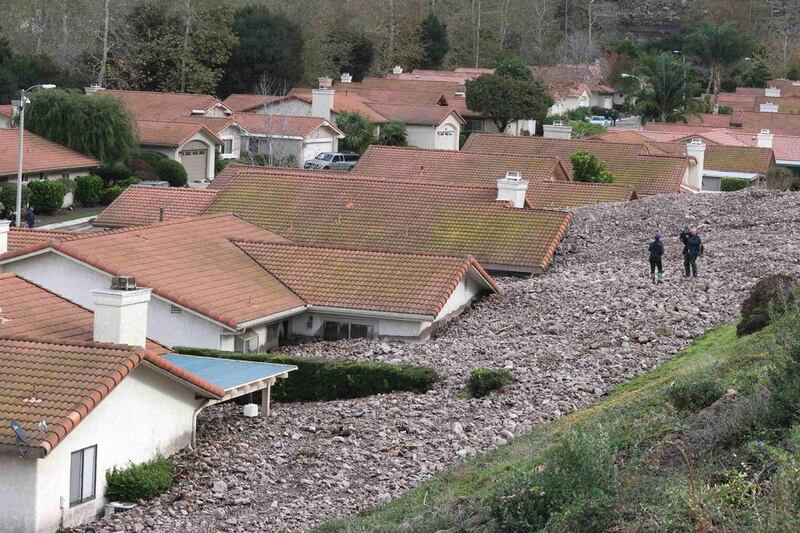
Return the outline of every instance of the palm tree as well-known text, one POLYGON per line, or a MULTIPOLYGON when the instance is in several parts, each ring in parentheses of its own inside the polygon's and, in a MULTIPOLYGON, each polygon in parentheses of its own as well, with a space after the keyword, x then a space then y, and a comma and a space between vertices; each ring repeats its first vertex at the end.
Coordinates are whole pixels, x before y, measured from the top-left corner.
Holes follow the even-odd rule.
POLYGON ((643 124, 648 121, 665 122, 686 122, 690 109, 693 105, 693 101, 687 98, 687 82, 684 69, 680 63, 676 61, 673 54, 663 53, 646 56, 642 59, 639 70, 640 74, 646 81, 636 103, 637 110, 641 115, 643 124))
POLYGON ((336 122, 337 127, 345 134, 345 138, 340 141, 340 148, 361 153, 371 144, 374 142, 373 125, 366 116, 358 112, 345 112, 338 115, 336 122))

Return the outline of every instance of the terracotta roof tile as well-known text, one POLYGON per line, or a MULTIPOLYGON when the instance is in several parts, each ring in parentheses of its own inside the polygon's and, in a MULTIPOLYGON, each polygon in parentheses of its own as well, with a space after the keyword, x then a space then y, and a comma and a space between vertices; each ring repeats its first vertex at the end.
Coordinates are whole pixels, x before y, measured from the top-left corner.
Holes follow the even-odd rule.
MULTIPOLYGON (((98 166, 100 162, 78 152, 34 134, 26 131, 24 141, 23 172, 28 173, 90 169, 98 166)), ((18 152, 19 129, 0 129, 0 176, 17 175, 19 161, 18 152)))
POLYGON ((310 305, 431 316, 437 316, 457 285, 471 268, 476 269, 493 291, 499 291, 498 287, 473 258, 379 252, 372 251, 238 241, 237 245, 267 270, 280 279, 310 305))
POLYGON ((234 165, 228 166, 212 184, 222 191, 210 208, 211 212, 234 211, 240 216, 299 243, 312 245, 459 256, 473 255, 483 264, 493 268, 501 266, 517 268, 521 271, 533 271, 547 266, 571 219, 569 214, 550 211, 510 208, 495 201, 496 189, 484 187, 466 187, 418 182, 409 183, 320 171, 315 172, 234 165))
MULTIPOLYGON (((0 274, 0 337, 21 336, 46 340, 73 342, 93 341, 93 312, 70 301, 38 285, 23 279, 11 273, 0 274)), ((168 353, 167 348, 148 339, 146 348, 156 354, 168 353)))
POLYGON ((0 105, 0 116, 7 117, 5 118, 9 119, 13 118, 14 110, 14 106, 10 104, 5 104, 7 105, 0 105))
POLYGON ((266 96, 251 94, 232 94, 222 102, 226 107, 235 113, 242 112, 248 112, 253 111, 261 107, 266 103, 272 103, 284 99, 284 96, 274 95, 264 95, 266 96))
POLYGON ((9 232, 8 245, 8 252, 14 252, 38 244, 52 242, 57 242, 61 240, 77 238, 75 237, 79 235, 73 232, 65 231, 32 229, 11 227, 9 232))
POLYGON ((151 91, 103 90, 94 94, 113 96, 121 99, 136 121, 142 120, 147 121, 163 121, 191 115, 193 110, 200 110, 207 111, 221 102, 215 97, 201 94, 157 92, 151 91))
POLYGON ((130 186, 95 219, 94 225, 101 227, 121 227, 147 225, 158 222, 199 215, 205 211, 217 195, 218 191, 206 189, 200 189, 165 187, 130 186))
POLYGON ((283 238, 228 213, 170 221, 146 227, 112 231, 70 240, 36 246, 0 256, 5 260, 48 247, 113 275, 135 275, 139 286, 152 288, 154 293, 168 300, 232 328, 237 328, 240 324, 303 306, 302 300, 237 249, 229 239, 258 240, 276 242, 286 242, 283 238))
POLYGON ((202 124, 187 122, 182 122, 148 121, 140 120, 136 122, 140 143, 143 145, 178 147, 184 144, 193 136, 201 132, 205 132, 218 144, 222 144, 222 141, 217 138, 215 133, 202 124))
POLYGON ((464 123, 463 119, 454 108, 449 106, 431 105, 413 105, 391 104, 368 103, 367 105, 384 117, 390 121, 399 121, 409 125, 426 125, 437 126, 443 122, 448 116, 455 113, 456 117, 459 122, 464 123))
POLYGON ((383 146, 373 144, 365 151, 352 171, 354 174, 408 181, 438 182, 460 185, 496 186, 496 179, 504 177, 507 171, 521 171, 523 179, 533 181, 570 180, 558 158, 501 154, 488 154, 454 151, 383 146))
POLYGON ((657 155, 650 155, 645 145, 638 144, 616 143, 586 140, 567 140, 497 134, 471 134, 462 150, 471 152, 492 153, 505 153, 554 157, 558 158, 570 174, 572 173, 571 157, 576 151, 583 150, 594 154, 615 177, 615 184, 634 188, 639 196, 680 192, 681 185, 688 165, 688 158, 657 155))
POLYGON ((726 115, 706 113, 696 113, 687 115, 687 123, 692 124, 726 128, 729 127, 732 115, 726 115))
POLYGON ((294 137, 304 138, 323 125, 327 125, 339 133, 339 130, 334 127, 324 119, 315 117, 276 115, 266 115, 255 113, 235 113, 235 122, 250 133, 258 135, 268 135, 294 137))
MULTIPOLYGON (((390 120, 376 111, 361 97, 354 93, 346 95, 334 94, 333 107, 332 109, 334 113, 353 112, 358 112, 366 116, 372 123, 385 123, 390 120)), ((296 98, 310 104, 312 100, 312 94, 310 89, 295 88, 289 92, 288 96, 296 98)))
POLYGON ((527 201, 531 208, 538 209, 567 209, 600 203, 614 203, 634 200, 638 196, 633 188, 619 185, 609 184, 571 182, 539 182, 530 185, 526 197, 527 201))
POLYGON ((753 111, 747 112, 743 111, 734 113, 730 119, 730 128, 736 130, 757 132, 763 129, 769 129, 772 133, 788 135, 800 135, 800 114, 786 113, 772 113, 768 112, 764 113, 753 111))
MULTIPOLYGON (((17 420, 25 431, 28 441, 27 449, 39 456, 46 455, 75 427, 134 369, 144 361, 162 367, 161 357, 145 352, 137 352, 129 347, 102 343, 71 343, 18 338, 0 338, 0 371, 0 420, 17 420), (47 422, 47 430, 41 433, 38 427, 42 419, 47 422)), ((186 372, 175 377, 187 380, 210 396, 217 398, 224 396, 224 391, 186 372)), ((0 424, 0 447, 10 451, 16 449, 16 438, 8 423, 0 424)))

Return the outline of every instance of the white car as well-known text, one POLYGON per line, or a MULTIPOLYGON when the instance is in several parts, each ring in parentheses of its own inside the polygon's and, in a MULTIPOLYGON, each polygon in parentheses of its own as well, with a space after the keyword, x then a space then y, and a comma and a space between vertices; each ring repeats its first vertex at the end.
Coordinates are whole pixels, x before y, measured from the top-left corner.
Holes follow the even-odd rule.
POLYGON ((591 124, 595 124, 600 125, 604 127, 609 127, 612 125, 612 121, 606 117, 597 115, 597 116, 586 117, 591 124))

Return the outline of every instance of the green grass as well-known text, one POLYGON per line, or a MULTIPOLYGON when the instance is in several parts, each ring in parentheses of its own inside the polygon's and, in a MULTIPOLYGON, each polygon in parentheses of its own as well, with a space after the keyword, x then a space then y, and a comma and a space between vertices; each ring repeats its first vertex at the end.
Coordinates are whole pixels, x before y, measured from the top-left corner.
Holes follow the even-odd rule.
MULTIPOLYGON (((379 507, 366 510, 357 516, 325 523, 315 528, 316 532, 373 532, 406 531, 423 532, 449 528, 472 531, 491 530, 487 503, 500 487, 517 474, 535 469, 546 451, 561 437, 577 427, 581 431, 603 431, 616 449, 620 472, 619 500, 615 510, 616 520, 614 528, 623 531, 648 530, 673 530, 672 525, 682 526, 681 506, 674 493, 686 495, 689 477, 685 464, 665 472, 654 461, 655 454, 665 437, 693 418, 694 413, 677 410, 670 401, 670 390, 675 384, 700 379, 715 380, 722 391, 732 387, 743 394, 750 394, 761 388, 767 379, 769 329, 744 338, 737 338, 734 324, 718 328, 697 339, 678 356, 650 372, 619 387, 599 403, 537 428, 506 445, 448 469, 399 498, 379 507)), ((710 479, 735 459, 724 453, 698 466, 698 477, 710 479)))

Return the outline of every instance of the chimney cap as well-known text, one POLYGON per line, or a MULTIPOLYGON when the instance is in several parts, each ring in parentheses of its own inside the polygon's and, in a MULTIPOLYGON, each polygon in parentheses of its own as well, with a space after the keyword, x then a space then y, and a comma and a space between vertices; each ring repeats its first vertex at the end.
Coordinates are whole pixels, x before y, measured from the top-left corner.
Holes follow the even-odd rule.
POLYGON ((137 289, 136 281, 134 276, 113 276, 111 282, 111 290, 131 291, 137 289))
POLYGON ((507 171, 505 177, 505 179, 513 181, 519 181, 523 178, 520 171, 507 171))
POLYGON ((761 129, 760 132, 760 134, 766 135, 771 134, 771 131, 768 129, 761 129))
POLYGON ((702 145, 704 144, 701 138, 699 137, 693 137, 690 142, 690 144, 695 145, 702 145))

